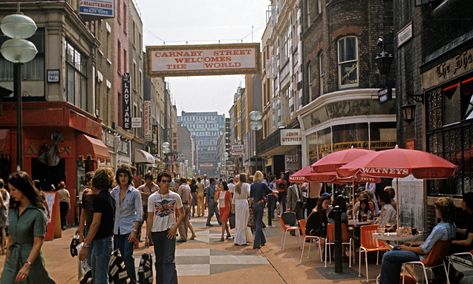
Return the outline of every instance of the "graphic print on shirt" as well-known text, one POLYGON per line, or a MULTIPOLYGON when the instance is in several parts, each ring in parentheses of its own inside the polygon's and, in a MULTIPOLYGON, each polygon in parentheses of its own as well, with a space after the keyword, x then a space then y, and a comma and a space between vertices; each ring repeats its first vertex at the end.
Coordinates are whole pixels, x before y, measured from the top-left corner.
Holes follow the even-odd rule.
POLYGON ((155 215, 159 216, 160 217, 164 217, 175 214, 174 213, 174 209, 176 201, 175 200, 161 199, 160 201, 156 202, 155 203, 155 215))

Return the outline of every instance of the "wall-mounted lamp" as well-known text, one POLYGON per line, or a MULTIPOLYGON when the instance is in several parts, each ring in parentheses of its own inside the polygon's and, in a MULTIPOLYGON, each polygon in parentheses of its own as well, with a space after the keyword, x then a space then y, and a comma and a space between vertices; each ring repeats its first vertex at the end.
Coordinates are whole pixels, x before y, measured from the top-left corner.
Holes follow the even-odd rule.
POLYGON ((415 120, 415 116, 416 104, 409 103, 402 106, 401 107, 402 112, 403 120, 409 124, 415 120))

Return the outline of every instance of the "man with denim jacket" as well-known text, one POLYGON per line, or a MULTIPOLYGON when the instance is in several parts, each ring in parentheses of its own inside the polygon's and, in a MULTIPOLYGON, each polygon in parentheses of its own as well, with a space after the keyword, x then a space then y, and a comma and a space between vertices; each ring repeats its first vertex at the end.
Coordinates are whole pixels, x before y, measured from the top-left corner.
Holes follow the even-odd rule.
POLYGON ((142 220, 142 201, 140 192, 132 186, 132 175, 131 168, 127 165, 122 165, 117 168, 115 179, 118 185, 113 189, 111 194, 115 201, 116 206, 114 228, 114 249, 119 249, 124 258, 128 274, 132 281, 132 283, 136 283, 135 263, 133 256, 133 247, 138 235, 138 229, 142 220))

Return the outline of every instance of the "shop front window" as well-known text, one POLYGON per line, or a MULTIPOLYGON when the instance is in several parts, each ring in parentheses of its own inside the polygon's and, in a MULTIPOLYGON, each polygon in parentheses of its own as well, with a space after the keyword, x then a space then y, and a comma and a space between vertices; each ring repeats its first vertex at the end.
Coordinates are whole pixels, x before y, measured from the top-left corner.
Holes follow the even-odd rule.
POLYGON ((454 195, 459 196, 466 192, 473 191, 473 185, 472 181, 473 175, 473 100, 472 96, 473 90, 473 80, 466 79, 433 90, 426 94, 427 130, 428 151, 444 158, 459 166, 456 176, 446 180, 437 180, 428 182, 428 195, 454 195))
POLYGON ((368 148, 368 123, 359 123, 357 124, 348 124, 333 126, 333 151, 337 151, 351 148, 352 146, 356 148, 368 148))
POLYGON ((313 134, 308 135, 306 139, 307 139, 307 156, 309 159, 309 163, 311 164, 317 161, 318 157, 317 156, 317 133, 313 133, 313 134))
POLYGON ((317 159, 319 159, 327 155, 332 152, 332 145, 331 128, 327 128, 317 132, 317 145, 318 149, 317 154, 317 159))

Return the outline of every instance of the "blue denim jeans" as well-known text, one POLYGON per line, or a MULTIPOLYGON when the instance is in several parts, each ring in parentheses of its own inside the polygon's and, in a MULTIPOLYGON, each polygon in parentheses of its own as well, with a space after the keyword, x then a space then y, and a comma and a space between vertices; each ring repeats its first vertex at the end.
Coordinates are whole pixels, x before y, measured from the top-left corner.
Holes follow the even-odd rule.
MULTIPOLYGON (((93 241, 90 245, 90 246, 86 260, 88 265, 91 267, 92 267, 92 255, 93 245, 93 241)), ((88 232, 89 231, 87 226, 85 226, 84 229, 84 239, 87 236, 88 232)))
POLYGON ((276 207, 276 203, 277 201, 275 196, 271 195, 269 195, 268 198, 268 202, 267 206, 268 210, 268 225, 271 226, 272 226, 272 221, 274 218, 274 212, 276 207))
POLYGON ((403 263, 411 261, 420 261, 418 254, 408 251, 394 250, 388 252, 383 255, 382 262, 381 272, 380 283, 385 284, 398 284, 400 279, 401 267, 403 263))
POLYGON ((170 239, 169 240, 167 236, 168 230, 161 232, 153 232, 151 237, 154 244, 154 249, 156 260, 155 264, 156 274, 156 284, 178 284, 177 274, 175 262, 175 258, 176 238, 170 239))
POLYGON ((221 223, 219 213, 218 203, 214 201, 210 201, 208 204, 208 214, 206 226, 207 224, 207 226, 211 224, 211 218, 213 217, 214 213, 216 217, 219 225, 221 225, 221 223))
POLYGON ((112 236, 101 239, 92 241, 91 252, 91 258, 92 274, 93 284, 108 284, 109 282, 108 274, 109 266, 109 262, 112 251, 112 236))
POLYGON ((280 192, 278 195, 278 200, 280 204, 281 213, 287 212, 286 211, 286 201, 287 193, 285 192, 280 192))
POLYGON ((119 249, 120 253, 121 253, 124 259, 127 270, 127 272, 132 281, 132 283, 136 283, 135 262, 134 263, 133 252, 133 247, 134 243, 128 241, 129 235, 131 234, 126 234, 122 235, 114 235, 114 250, 119 249))
POLYGON ((257 203, 253 205, 253 207, 255 215, 255 233, 253 246, 254 248, 258 248, 265 244, 266 240, 264 234, 262 230, 263 224, 262 218, 263 218, 264 209, 264 205, 262 204, 257 203))

